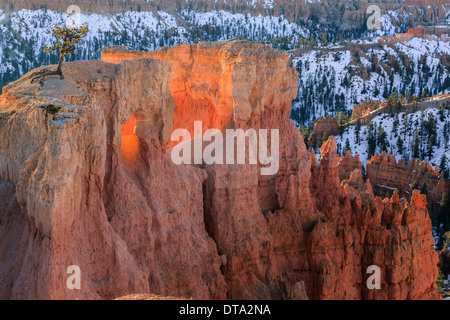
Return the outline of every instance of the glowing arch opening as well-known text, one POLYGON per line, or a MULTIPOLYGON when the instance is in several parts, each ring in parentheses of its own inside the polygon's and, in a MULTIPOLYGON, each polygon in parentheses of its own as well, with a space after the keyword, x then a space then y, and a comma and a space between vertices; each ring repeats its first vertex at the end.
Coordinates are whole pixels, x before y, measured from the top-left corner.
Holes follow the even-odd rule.
POLYGON ((131 160, 135 159, 138 154, 139 148, 139 140, 136 134, 136 119, 132 114, 129 119, 121 128, 121 136, 122 140, 121 145, 121 153, 127 160, 131 160))

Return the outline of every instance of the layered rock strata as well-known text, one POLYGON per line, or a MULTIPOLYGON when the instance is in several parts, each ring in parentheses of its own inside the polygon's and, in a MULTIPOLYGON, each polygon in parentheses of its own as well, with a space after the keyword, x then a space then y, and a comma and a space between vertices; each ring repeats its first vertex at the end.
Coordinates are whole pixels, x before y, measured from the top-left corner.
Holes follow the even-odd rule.
POLYGON ((308 142, 310 147, 316 148, 320 148, 322 145, 324 139, 331 135, 335 135, 339 134, 339 127, 338 123, 336 119, 329 118, 325 118, 315 122, 312 134, 308 142))
POLYGON ((362 164, 360 160, 359 155, 352 156, 350 151, 348 151, 344 157, 339 157, 339 177, 340 181, 347 180, 348 180, 353 172, 354 171, 358 169, 363 172, 363 169, 362 164))
MULTIPOLYGON (((373 12, 366 13, 369 6, 374 4, 379 6, 382 14, 390 14, 390 11, 398 11, 398 15, 408 17, 407 22, 410 26, 427 25, 445 21, 449 6, 448 1, 444 0, 430 0, 426 1, 410 0, 406 1, 386 0, 381 3, 375 3, 365 0, 356 1, 342 0, 327 0, 315 1, 293 0, 275 0, 271 1, 263 0, 252 1, 244 0, 210 0, 206 1, 200 0, 158 0, 154 1, 140 0, 88 0, 58 1, 44 0, 40 1, 8 0, 0 0, 0 7, 7 10, 34 9, 46 8, 52 10, 60 10, 65 12, 70 5, 78 5, 83 13, 89 13, 93 12, 107 14, 132 10, 137 11, 153 11, 162 10, 172 13, 175 17, 180 18, 177 11, 185 9, 206 12, 216 10, 222 10, 234 13, 249 13, 253 15, 265 15, 282 16, 291 21, 306 24, 310 21, 318 23, 344 31, 360 29, 365 26, 368 19, 373 12)), ((392 19, 392 24, 401 24, 404 19, 392 19)))
POLYGON ((366 176, 373 184, 375 193, 381 196, 390 196, 396 188, 402 197, 403 196, 410 200, 413 186, 427 193, 429 208, 434 210, 438 207, 437 203, 440 201, 444 192, 449 194, 450 188, 450 182, 445 180, 439 171, 438 167, 430 165, 427 161, 423 161, 418 159, 411 159, 407 164, 402 159, 397 162, 394 155, 383 152, 372 157, 367 164, 367 172, 366 176))
POLYGON ((335 139, 331 137, 322 147, 320 165, 314 155, 307 151, 299 131, 289 119, 289 111, 297 90, 297 75, 286 53, 245 41, 180 46, 153 53, 128 52, 123 47, 104 50, 103 61, 64 63, 65 80, 48 76, 43 86, 30 83, 30 73, 4 88, 0 105, 0 299, 88 299, 111 298, 137 293, 205 299, 420 299, 439 298, 434 283, 437 273, 437 255, 432 247, 431 223, 426 210, 426 198, 415 192, 410 203, 397 197, 383 200, 374 198, 370 183, 364 182, 358 169, 341 183, 335 139), (175 165, 171 158, 171 133, 178 128, 190 130, 197 119, 207 128, 228 129, 279 129, 279 169, 275 175, 260 175, 261 164, 175 165), (81 290, 67 289, 67 266, 78 265, 82 271, 81 290), (369 290, 366 285, 368 265, 378 265, 381 271, 381 290, 369 290), (50 105, 61 106, 61 111, 54 115, 44 111, 50 105))

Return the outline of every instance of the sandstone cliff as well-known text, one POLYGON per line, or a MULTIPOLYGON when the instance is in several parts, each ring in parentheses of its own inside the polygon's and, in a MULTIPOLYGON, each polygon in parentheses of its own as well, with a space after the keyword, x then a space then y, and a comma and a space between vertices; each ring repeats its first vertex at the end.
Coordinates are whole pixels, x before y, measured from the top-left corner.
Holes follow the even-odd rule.
POLYGON ((163 296, 179 296, 203 299, 247 298, 326 299, 420 299, 439 298, 433 281, 437 276, 437 253, 432 249, 431 223, 425 208, 426 198, 415 192, 410 203, 397 197, 384 200, 374 198, 370 183, 362 181, 362 173, 356 169, 346 181, 339 180, 339 161, 333 136, 322 146, 320 167, 314 155, 307 151, 299 131, 289 119, 289 111, 297 90, 297 74, 286 54, 262 45, 239 41, 181 46, 153 53, 127 52, 124 47, 104 50, 103 61, 71 62, 64 65, 65 80, 49 77, 43 86, 30 83, 30 73, 4 88, 0 106, 0 298, 45 299, 86 299, 111 298, 134 293, 151 293, 163 296), (175 165, 170 158, 170 133, 178 127, 191 129, 194 120, 202 120, 208 128, 279 129, 279 171, 273 176, 260 176, 259 165, 175 165), (381 268, 382 290, 369 290, 365 283, 367 266, 374 264, 381 268), (77 264, 82 270, 81 290, 70 290, 66 288, 67 268, 77 264), (45 113, 43 107, 50 104, 63 106, 61 112, 54 116, 45 113))
POLYGON ((350 151, 348 151, 344 157, 339 157, 339 177, 340 181, 347 180, 348 180, 353 172, 358 169, 363 173, 363 169, 362 164, 360 160, 359 155, 352 156, 350 151))
POLYGON ((315 148, 319 148, 322 146, 324 135, 327 137, 331 135, 335 135, 339 134, 339 127, 338 123, 336 119, 329 118, 324 118, 315 122, 312 134, 308 143, 311 147, 315 148))
POLYGON ((397 162, 394 155, 383 152, 372 157, 367 164, 367 177, 373 184, 375 193, 381 196, 390 196, 395 188, 400 194, 410 200, 412 192, 412 188, 414 184, 420 189, 425 185, 426 187, 429 209, 435 209, 438 207, 437 202, 439 202, 444 192, 449 194, 450 188, 450 182, 444 180, 437 167, 433 167, 426 161, 422 161, 418 159, 411 159, 406 166, 405 161, 401 160, 397 162))

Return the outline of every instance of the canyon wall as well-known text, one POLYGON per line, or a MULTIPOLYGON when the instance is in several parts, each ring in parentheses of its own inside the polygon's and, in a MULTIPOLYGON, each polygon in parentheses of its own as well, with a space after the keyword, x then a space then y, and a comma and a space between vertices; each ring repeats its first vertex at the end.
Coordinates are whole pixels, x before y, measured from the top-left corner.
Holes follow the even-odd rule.
POLYGON ((434 281, 437 276, 437 255, 432 246, 431 223, 426 210, 426 198, 415 191, 410 202, 396 196, 383 200, 374 196, 370 182, 364 182, 358 168, 341 182, 335 141, 332 136, 322 145, 320 167, 313 153, 308 152, 298 130, 289 118, 291 103, 297 92, 297 74, 287 54, 262 45, 243 41, 178 46, 153 53, 128 52, 124 47, 106 48, 102 56, 104 61, 70 62, 63 65, 65 80, 49 76, 42 85, 30 83, 32 72, 5 87, 0 98, 0 266, 0 299, 101 299, 140 293, 210 299, 439 299, 434 281), (184 128, 192 132, 194 121, 202 121, 204 128, 231 129, 279 129, 279 170, 273 175, 260 175, 261 164, 219 164, 175 165, 171 158, 173 129, 184 128), (81 290, 69 290, 66 286, 69 265, 78 265, 82 272, 81 290), (366 269, 375 264, 381 269, 381 290, 368 290, 366 269), (56 116, 43 111, 47 105, 62 106, 56 116))
POLYGON ((362 172, 364 171, 360 159, 359 155, 355 155, 353 158, 350 151, 348 151, 345 156, 341 157, 339 157, 339 177, 340 181, 347 180, 348 180, 353 172, 358 169, 362 172))
POLYGON ((406 164, 402 159, 397 162, 394 155, 383 152, 384 153, 374 155, 367 163, 367 177, 372 182, 376 194, 384 196, 390 196, 395 188, 403 196, 410 199, 414 183, 420 190, 425 184, 427 193, 429 208, 434 210, 438 207, 437 202, 440 201, 444 192, 449 194, 450 188, 450 182, 444 180, 437 166, 431 166, 428 162, 417 159, 412 159, 406 164))
POLYGON ((365 101, 359 104, 356 104, 353 106, 352 113, 350 120, 350 124, 355 124, 361 117, 360 123, 366 125, 370 124, 371 120, 378 115, 383 111, 377 112, 373 112, 386 106, 386 104, 378 101, 372 101, 368 100, 370 101, 365 101))
POLYGON ((323 214, 312 230, 312 254, 320 263, 317 273, 323 284, 319 290, 324 295, 319 298, 330 296, 328 290, 334 292, 333 298, 344 299, 401 299, 436 298, 434 285, 422 287, 421 281, 430 282, 436 276, 436 252, 429 249, 435 241, 430 237, 431 224, 426 207, 426 197, 415 190, 410 203, 396 194, 389 198, 374 197, 370 181, 364 182, 362 171, 358 169, 351 174, 350 178, 339 183, 339 158, 336 154, 336 144, 333 137, 322 146, 320 166, 312 166, 311 188, 317 207, 323 214), (370 264, 381 267, 383 278, 382 290, 366 290, 364 280, 365 272, 370 264), (414 292, 413 287, 420 288, 421 293, 414 292), (417 273, 419 269, 426 273, 421 274, 417 273))
MULTIPOLYGON (((278 16, 282 15, 289 20, 305 24, 309 20, 341 30, 354 30, 365 26, 367 19, 372 15, 366 13, 368 7, 374 3, 366 0, 353 1, 347 0, 325 0, 319 1, 289 0, 276 0, 272 1, 260 0, 256 1, 242 0, 211 0, 207 1, 193 0, 177 0, 173 1, 163 0, 150 1, 142 0, 75 0, 71 1, 65 0, 56 2, 49 0, 36 1, 12 0, 0 0, 0 7, 7 10, 34 9, 46 8, 52 10, 66 11, 69 5, 78 5, 83 13, 91 13, 91 12, 108 14, 132 10, 137 11, 153 11, 162 10, 177 15, 176 10, 188 9, 203 12, 215 10, 223 10, 234 13, 249 13, 253 15, 269 15, 278 16)), ((410 14, 409 21, 412 26, 424 24, 430 24, 444 20, 449 7, 447 0, 411 1, 405 3, 394 0, 387 0, 377 4, 383 14, 391 10, 399 10, 399 15, 410 14)))
POLYGON ((324 134, 326 138, 331 135, 335 135, 339 134, 339 126, 337 120, 332 118, 325 118, 319 120, 315 122, 312 134, 308 142, 309 146, 316 148, 320 148, 323 142, 324 134))

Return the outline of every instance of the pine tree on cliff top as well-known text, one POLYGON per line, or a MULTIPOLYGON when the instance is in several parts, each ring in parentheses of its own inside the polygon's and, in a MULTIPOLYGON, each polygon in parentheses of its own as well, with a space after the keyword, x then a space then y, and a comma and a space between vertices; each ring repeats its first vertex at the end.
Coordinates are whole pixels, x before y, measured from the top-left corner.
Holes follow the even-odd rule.
POLYGON ((62 71, 62 64, 65 58, 68 54, 72 54, 76 49, 76 45, 86 36, 89 29, 87 24, 83 24, 82 26, 78 27, 73 26, 63 27, 56 26, 51 29, 53 33, 57 40, 54 44, 50 46, 46 46, 43 51, 46 53, 50 53, 55 51, 59 52, 60 56, 58 66, 56 71, 51 71, 47 69, 42 70, 31 75, 31 81, 32 83, 38 80, 41 85, 47 75, 59 75, 62 80, 64 77, 62 71))

